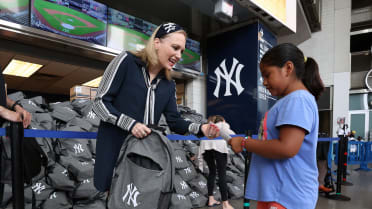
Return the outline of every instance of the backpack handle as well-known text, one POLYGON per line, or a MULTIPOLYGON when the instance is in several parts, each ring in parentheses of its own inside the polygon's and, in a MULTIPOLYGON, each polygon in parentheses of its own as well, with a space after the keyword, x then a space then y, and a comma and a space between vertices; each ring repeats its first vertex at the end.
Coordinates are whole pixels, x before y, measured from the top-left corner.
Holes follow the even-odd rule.
POLYGON ((159 125, 152 124, 148 124, 147 127, 154 130, 161 132, 162 134, 166 136, 166 129, 163 127, 157 126, 159 125))

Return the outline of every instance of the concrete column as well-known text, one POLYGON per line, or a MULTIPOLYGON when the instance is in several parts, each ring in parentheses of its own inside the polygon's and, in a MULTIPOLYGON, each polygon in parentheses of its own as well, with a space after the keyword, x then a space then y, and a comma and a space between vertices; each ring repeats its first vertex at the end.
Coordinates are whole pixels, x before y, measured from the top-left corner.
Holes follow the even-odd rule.
POLYGON ((333 116, 333 136, 336 136, 337 122, 337 117, 346 117, 346 123, 350 125, 349 113, 349 94, 351 79, 351 65, 350 42, 351 14, 351 0, 335 0, 335 20, 334 29, 335 33, 334 46, 334 89, 333 116))
POLYGON ((321 31, 312 34, 312 38, 300 44, 299 47, 304 53, 307 56, 313 57, 318 62, 321 78, 326 86, 333 86, 334 97, 333 98, 333 115, 332 126, 333 128, 332 135, 336 137, 337 123, 337 117, 346 117, 346 121, 348 122, 350 79, 351 66, 350 43, 351 11, 351 0, 322 0, 322 8, 321 31))
POLYGON ((196 112, 201 114, 206 117, 206 83, 205 76, 203 76, 188 81, 186 84, 186 88, 185 92, 186 96, 186 106, 187 106, 195 110, 196 110, 196 112))

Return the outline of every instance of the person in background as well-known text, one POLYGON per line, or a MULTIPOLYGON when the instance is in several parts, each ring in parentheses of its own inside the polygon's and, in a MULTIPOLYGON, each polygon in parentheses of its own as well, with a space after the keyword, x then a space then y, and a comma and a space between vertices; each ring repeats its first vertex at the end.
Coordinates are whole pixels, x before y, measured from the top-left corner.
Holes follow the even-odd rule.
POLYGON ((231 140, 231 136, 236 134, 231 130, 229 125, 222 116, 218 115, 208 117, 208 122, 213 123, 217 126, 220 131, 220 136, 226 140, 203 140, 200 142, 199 153, 199 157, 204 156, 203 157, 207 164, 209 169, 209 174, 207 179, 208 197, 208 207, 215 206, 222 204, 214 198, 213 193, 216 177, 216 169, 217 167, 219 177, 218 180, 218 184, 220 189, 223 209, 233 209, 233 207, 229 204, 228 199, 228 193, 226 180, 226 176, 227 158, 228 150, 226 141, 231 140))
POLYGON ((270 209, 274 208, 281 209, 285 208, 292 209, 314 209, 318 198, 318 172, 316 160, 316 147, 318 139, 318 131, 319 121, 318 110, 316 101, 325 88, 319 74, 318 66, 315 60, 309 57, 305 57, 302 51, 292 44, 286 43, 275 46, 266 53, 259 64, 264 84, 271 94, 280 98, 267 114, 267 121, 266 140, 255 140, 251 138, 235 137, 229 141, 234 151, 239 152, 245 149, 252 154, 245 198, 257 200, 257 209, 270 209))
POLYGON ((356 140, 355 136, 356 132, 357 131, 353 130, 349 133, 349 141, 356 141, 356 140))
POLYGON ((317 158, 317 165, 319 176, 318 174, 319 190, 320 191, 328 193, 332 191, 332 188, 329 188, 325 186, 325 178, 327 174, 328 170, 328 155, 330 143, 329 141, 319 141, 317 144, 317 150, 316 148, 317 158))
POLYGON ((23 108, 18 102, 15 102, 9 98, 7 96, 6 92, 4 79, 2 74, 0 74, 0 121, 1 125, 4 121, 21 122, 22 122, 24 128, 27 128, 31 122, 32 115, 24 109, 23 108))
POLYGON ((97 135, 97 139, 96 158, 94 172, 94 185, 100 191, 104 192, 109 190, 116 161, 122 145, 129 133, 138 138, 144 138, 150 134, 151 130, 148 126, 158 124, 161 114, 164 114, 167 122, 171 130, 179 134, 189 133, 202 136, 204 135, 210 138, 214 138, 218 136, 219 132, 218 128, 212 124, 199 124, 188 122, 181 118, 177 109, 175 83, 171 78, 170 72, 174 66, 181 58, 181 56, 185 49, 186 37, 186 32, 178 25, 174 23, 165 23, 158 26, 147 42, 146 46, 142 50, 134 52, 124 51, 111 61, 104 73, 93 104, 93 110, 101 120, 97 135))

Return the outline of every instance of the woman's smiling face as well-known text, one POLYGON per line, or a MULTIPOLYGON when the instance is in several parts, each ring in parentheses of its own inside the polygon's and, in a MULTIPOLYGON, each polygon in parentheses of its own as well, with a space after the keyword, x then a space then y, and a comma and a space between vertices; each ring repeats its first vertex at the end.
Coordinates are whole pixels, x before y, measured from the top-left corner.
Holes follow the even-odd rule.
POLYGON ((164 38, 158 39, 158 37, 155 41, 155 47, 157 50, 159 65, 167 70, 171 70, 177 62, 179 62, 183 53, 185 49, 186 38, 184 34, 179 32, 175 32, 167 35, 164 38))

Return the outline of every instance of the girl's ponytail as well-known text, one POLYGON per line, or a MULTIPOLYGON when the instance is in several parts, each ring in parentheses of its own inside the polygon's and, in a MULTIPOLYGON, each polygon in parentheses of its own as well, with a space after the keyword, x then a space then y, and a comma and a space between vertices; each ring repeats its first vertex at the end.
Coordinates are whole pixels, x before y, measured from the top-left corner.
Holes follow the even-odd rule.
POLYGON ((318 100, 321 94, 324 90, 324 85, 320 77, 318 65, 314 59, 310 57, 306 58, 305 59, 305 68, 304 73, 302 76, 302 81, 308 90, 312 93, 316 100, 318 100))

